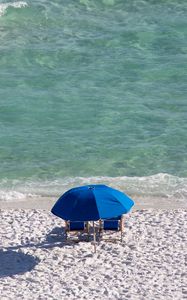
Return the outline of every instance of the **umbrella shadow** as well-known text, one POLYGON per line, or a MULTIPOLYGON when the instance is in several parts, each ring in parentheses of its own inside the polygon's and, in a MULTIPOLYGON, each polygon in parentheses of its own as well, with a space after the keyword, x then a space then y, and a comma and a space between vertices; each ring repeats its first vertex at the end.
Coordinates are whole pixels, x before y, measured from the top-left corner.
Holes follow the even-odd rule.
POLYGON ((8 249, 9 250, 0 250, 0 278, 16 275, 25 273, 26 272, 30 271, 39 263, 39 259, 38 258, 28 254, 24 254, 24 253, 20 251, 16 251, 8 249))
POLYGON ((76 239, 72 238, 74 237, 69 237, 67 240, 67 236, 65 232, 65 228, 63 227, 54 227, 50 232, 46 234, 45 240, 39 243, 36 243, 28 241, 27 243, 20 245, 12 246, 4 248, 8 251, 21 250, 19 249, 26 248, 43 248, 47 249, 57 247, 63 247, 67 245, 72 245, 78 242, 86 242, 85 235, 81 233, 77 233, 76 235, 76 239))
POLYGON ((36 245, 36 247, 41 248, 52 248, 57 246, 62 247, 66 246, 67 245, 73 245, 74 243, 78 243, 88 241, 88 235, 84 233, 80 232, 76 232, 75 234, 68 234, 68 238, 65 231, 65 227, 55 227, 46 235, 46 239, 41 243, 36 245))
POLYGON ((0 251, 0 278, 22 274, 26 272, 30 271, 40 262, 39 258, 33 256, 27 253, 27 255, 20 250, 26 248, 32 248, 39 249, 45 248, 47 249, 57 247, 62 247, 66 245, 72 245, 76 242, 81 242, 81 239, 79 239, 79 235, 77 235, 78 240, 75 241, 71 239, 67 239, 64 227, 55 227, 47 234, 45 240, 40 243, 36 243, 28 241, 27 243, 19 245, 7 247, 0 251))
POLYGON ((69 242, 66 240, 66 236, 65 229, 64 227, 54 227, 50 232, 46 234, 46 237, 44 241, 40 243, 37 244, 36 247, 41 248, 52 248, 58 246, 62 247, 66 245, 69 242))

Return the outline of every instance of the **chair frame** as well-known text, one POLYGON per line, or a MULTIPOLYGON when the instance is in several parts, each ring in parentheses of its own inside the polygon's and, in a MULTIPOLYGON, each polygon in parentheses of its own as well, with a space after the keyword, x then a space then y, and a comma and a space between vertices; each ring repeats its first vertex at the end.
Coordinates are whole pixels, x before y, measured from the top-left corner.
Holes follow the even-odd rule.
POLYGON ((65 221, 65 228, 66 240, 68 237, 68 233, 76 233, 78 232, 87 233, 88 237, 89 240, 89 222, 85 221, 73 221, 67 220, 69 221, 65 221), (75 229, 71 230, 70 227, 70 222, 83 222, 85 226, 84 225, 84 229, 75 229))
POLYGON ((115 232, 116 231, 121 232, 121 242, 123 241, 123 237, 124 223, 124 216, 122 215, 120 219, 116 221, 118 221, 118 230, 108 229, 104 229, 104 221, 112 221, 116 220, 116 218, 112 219, 114 218, 106 219, 100 219, 99 222, 99 235, 100 237, 102 233, 103 234, 104 231, 111 231, 115 232))

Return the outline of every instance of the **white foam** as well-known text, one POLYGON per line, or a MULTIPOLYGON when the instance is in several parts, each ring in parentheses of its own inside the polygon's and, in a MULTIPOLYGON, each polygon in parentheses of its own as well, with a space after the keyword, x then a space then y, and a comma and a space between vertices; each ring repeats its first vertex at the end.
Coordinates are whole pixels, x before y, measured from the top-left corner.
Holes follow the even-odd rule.
POLYGON ((139 197, 155 197, 170 198, 175 199, 178 201, 186 201, 187 197, 187 178, 182 178, 175 176, 167 174, 160 173, 155 175, 142 177, 129 177, 125 176, 121 177, 109 177, 105 176, 91 177, 69 177, 48 181, 50 180, 37 180, 31 179, 26 181, 14 180, 5 180, 0 181, 0 201, 20 201, 28 198, 41 197, 58 197, 70 188, 81 185, 98 184, 105 184, 122 191, 128 194, 132 197, 134 196, 139 197))
POLYGON ((14 2, 10 3, 12 2, 5 3, 1 3, 0 6, 0 16, 4 15, 6 12, 7 8, 12 7, 16 8, 20 8, 28 6, 27 2, 23 1, 17 1, 19 2, 14 2))
POLYGON ((26 193, 26 194, 20 192, 14 191, 4 191, 0 190, 0 200, 7 201, 19 201, 26 200, 28 198, 34 198, 37 196, 35 195, 30 193, 26 193))

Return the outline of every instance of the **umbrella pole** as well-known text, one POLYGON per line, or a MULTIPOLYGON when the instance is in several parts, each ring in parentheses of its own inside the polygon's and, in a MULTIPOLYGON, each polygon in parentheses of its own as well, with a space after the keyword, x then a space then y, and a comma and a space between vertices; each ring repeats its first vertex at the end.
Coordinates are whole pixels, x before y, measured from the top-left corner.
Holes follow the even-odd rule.
POLYGON ((94 253, 96 253, 96 241, 95 228, 95 224, 93 220, 93 235, 94 243, 93 241, 94 245, 94 253))

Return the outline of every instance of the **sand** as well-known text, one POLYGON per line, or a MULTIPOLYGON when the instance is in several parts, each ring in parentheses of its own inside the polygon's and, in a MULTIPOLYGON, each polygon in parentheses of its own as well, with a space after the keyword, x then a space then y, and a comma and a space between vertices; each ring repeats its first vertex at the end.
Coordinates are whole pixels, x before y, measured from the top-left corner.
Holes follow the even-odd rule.
MULTIPOLYGON (((187 209, 187 203, 186 198, 180 198, 174 197, 176 198, 168 197, 152 197, 148 196, 132 195, 131 197, 135 202, 134 210, 141 209, 151 209, 149 208, 160 209, 172 210, 177 209, 187 209)), ((31 197, 18 201, 14 201, 9 200, 7 201, 0 201, 0 209, 15 209, 19 208, 26 209, 40 209, 50 211, 52 207, 58 198, 50 197, 31 197)))
POLYGON ((142 299, 162 299, 166 300, 173 299, 178 300, 187 299, 187 210, 183 209, 173 210, 160 210, 150 209, 133 211, 125 216, 125 228, 123 242, 121 243, 119 233, 112 234, 104 233, 103 239, 97 246, 97 253, 93 254, 93 245, 85 240, 84 236, 80 235, 80 243, 72 235, 66 242, 64 234, 64 224, 62 220, 54 216, 48 211, 37 209, 1 209, 0 226, 1 230, 0 271, 0 300, 16 299, 43 299, 64 299, 142 299), (106 240, 113 238, 113 242, 106 240))

